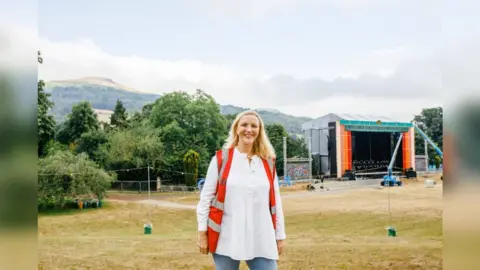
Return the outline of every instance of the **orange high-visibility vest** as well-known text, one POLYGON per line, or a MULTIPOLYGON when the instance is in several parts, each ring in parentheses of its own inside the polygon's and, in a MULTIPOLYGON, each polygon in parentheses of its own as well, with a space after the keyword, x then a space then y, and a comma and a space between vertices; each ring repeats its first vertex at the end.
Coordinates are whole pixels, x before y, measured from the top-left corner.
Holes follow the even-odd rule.
MULTIPOLYGON (((221 226, 224 210, 224 205, 226 190, 226 183, 231 166, 234 149, 233 147, 226 151, 218 150, 216 154, 218 170, 218 180, 216 194, 211 204, 210 208, 207 231, 208 243, 209 252, 213 253, 216 251, 217 245, 221 230, 221 226)), ((267 174, 270 185, 269 200, 270 198, 270 210, 274 231, 276 228, 276 208, 274 186, 274 182, 276 170, 275 167, 275 159, 270 159, 266 160, 262 158, 263 164, 267 174)))

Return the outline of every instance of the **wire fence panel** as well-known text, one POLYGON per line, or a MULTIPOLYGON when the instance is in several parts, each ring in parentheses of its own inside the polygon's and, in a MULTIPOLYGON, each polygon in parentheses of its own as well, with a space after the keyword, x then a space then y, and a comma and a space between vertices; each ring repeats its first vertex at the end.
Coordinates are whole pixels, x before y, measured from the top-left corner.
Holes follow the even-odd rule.
MULTIPOLYGON (((123 192, 123 191, 128 192, 136 191, 140 193, 144 193, 148 192, 148 180, 143 181, 133 180, 123 180, 121 181, 116 181, 112 183, 110 190, 116 191, 123 192)), ((150 193, 173 192, 181 192, 185 193, 190 192, 197 192, 199 191, 196 186, 176 185, 170 185, 160 184, 159 186, 157 180, 150 180, 150 193)))

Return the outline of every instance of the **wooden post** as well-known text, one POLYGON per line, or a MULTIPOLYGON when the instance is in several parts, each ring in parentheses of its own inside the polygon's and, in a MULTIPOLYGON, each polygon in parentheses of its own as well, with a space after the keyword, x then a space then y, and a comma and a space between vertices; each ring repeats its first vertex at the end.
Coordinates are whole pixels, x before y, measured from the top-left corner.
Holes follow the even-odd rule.
POLYGON ((157 178, 157 192, 161 190, 161 180, 159 176, 157 178))

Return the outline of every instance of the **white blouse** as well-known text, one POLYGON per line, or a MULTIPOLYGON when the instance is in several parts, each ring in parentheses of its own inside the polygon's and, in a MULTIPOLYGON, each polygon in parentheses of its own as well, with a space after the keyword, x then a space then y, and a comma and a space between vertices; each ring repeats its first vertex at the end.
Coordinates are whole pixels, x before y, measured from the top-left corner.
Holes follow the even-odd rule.
MULTIPOLYGON (((216 253, 230 257, 236 260, 248 260, 259 257, 278 260, 278 254, 276 240, 286 239, 283 210, 279 189, 278 179, 277 175, 274 184, 276 203, 276 232, 273 227, 269 203, 269 181, 261 158, 254 156, 250 164, 246 155, 235 149, 230 171, 228 176, 221 231, 216 253)), ((215 195, 218 174, 216 157, 213 157, 209 166, 197 209, 198 231, 206 231, 210 204, 215 195)))

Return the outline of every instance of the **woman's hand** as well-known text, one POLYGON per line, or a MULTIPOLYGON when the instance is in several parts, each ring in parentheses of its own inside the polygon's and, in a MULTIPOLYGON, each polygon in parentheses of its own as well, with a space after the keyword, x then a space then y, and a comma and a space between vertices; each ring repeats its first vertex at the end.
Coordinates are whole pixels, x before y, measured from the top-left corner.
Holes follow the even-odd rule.
POLYGON ((285 243, 285 240, 277 240, 277 248, 279 255, 282 255, 285 243))
POLYGON ((201 254, 208 254, 208 241, 207 232, 205 231, 199 231, 198 234, 197 247, 198 247, 201 254))

